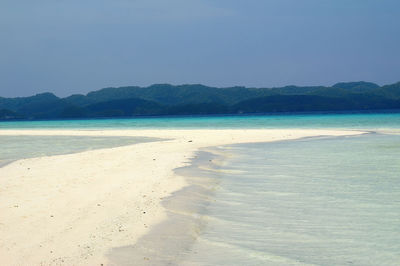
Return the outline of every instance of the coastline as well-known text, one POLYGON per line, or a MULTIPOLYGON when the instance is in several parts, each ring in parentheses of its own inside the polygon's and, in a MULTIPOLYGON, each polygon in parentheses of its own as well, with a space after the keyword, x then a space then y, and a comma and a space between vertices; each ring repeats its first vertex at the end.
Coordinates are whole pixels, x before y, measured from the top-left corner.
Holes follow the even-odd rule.
POLYGON ((318 136, 338 136, 362 134, 362 131, 318 130, 270 130, 242 129, 244 130, 113 130, 91 131, 65 130, 14 130, 0 131, 0 135, 38 135, 99 136, 128 136, 155 137, 169 140, 106 149, 89 151, 73 154, 19 160, 0 168, 0 200, 1 204, 0 245, 0 263, 15 264, 27 263, 32 264, 98 265, 111 263, 106 256, 111 249, 131 245, 147 233, 155 226, 166 220, 167 214, 162 204, 163 199, 182 189, 188 185, 184 177, 177 175, 173 170, 188 165, 188 160, 199 150, 211 146, 216 147, 230 144, 287 140, 318 136), (28 233, 29 241, 25 240, 28 233))
POLYGON ((189 185, 164 200, 162 205, 167 209, 168 218, 156 226, 133 245, 113 249, 109 256, 116 265, 287 265, 314 264, 318 265, 333 264, 342 265, 349 261, 359 265, 375 265, 380 262, 393 266, 398 259, 398 252, 393 252, 398 245, 396 240, 398 220, 393 215, 399 207, 391 200, 399 195, 396 184, 388 180, 397 180, 396 171, 386 168, 394 163, 379 164, 380 159, 385 161, 393 156, 385 157, 387 153, 395 154, 398 137, 379 133, 369 133, 356 136, 326 137, 309 137, 293 140, 264 143, 236 144, 204 149, 198 152, 190 165, 176 170, 177 174, 184 176, 189 185), (371 176, 361 166, 366 162, 379 162, 375 165, 369 163, 371 176), (370 199, 370 195, 379 195, 379 199, 370 199), (376 150, 374 157, 367 151, 376 150), (344 168, 337 169, 337 164, 344 168), (374 214, 369 212, 374 207, 374 214), (378 245, 380 251, 375 253, 378 245), (372 191, 367 189, 370 184, 372 191), (347 152, 352 155, 346 157, 347 152))
POLYGON ((5 161, 0 162, 0 168, 1 168, 13 162, 14 161, 16 160, 7 160, 5 161))

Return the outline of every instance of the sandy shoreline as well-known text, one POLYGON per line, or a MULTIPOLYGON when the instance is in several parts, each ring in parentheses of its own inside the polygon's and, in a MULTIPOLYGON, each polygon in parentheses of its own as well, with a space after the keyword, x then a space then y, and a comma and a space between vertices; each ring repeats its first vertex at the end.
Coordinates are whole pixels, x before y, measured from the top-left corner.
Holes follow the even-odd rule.
POLYGON ((296 139, 305 137, 353 135, 363 133, 359 131, 320 130, 258 130, 115 130, 93 131, 65 130, 0 130, 0 135, 43 135, 100 136, 133 136, 162 138, 168 140, 107 149, 103 149, 72 154, 19 160, 0 168, 0 265, 109 265, 106 255, 110 249, 133 244, 153 227, 167 217, 165 211, 161 204, 162 199, 187 185, 184 178, 174 174, 173 169, 186 165, 193 154, 200 148, 238 143, 261 142, 296 139))

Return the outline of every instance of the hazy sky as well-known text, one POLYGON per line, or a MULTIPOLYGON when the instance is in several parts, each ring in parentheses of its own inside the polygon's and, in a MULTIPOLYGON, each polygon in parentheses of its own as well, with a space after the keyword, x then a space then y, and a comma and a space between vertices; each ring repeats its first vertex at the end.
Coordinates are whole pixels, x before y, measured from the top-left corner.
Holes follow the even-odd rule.
POLYGON ((331 85, 339 81, 355 81, 364 80, 384 84, 400 81, 400 0, 33 0, 0 0, 0 96, 23 96, 48 91, 60 96, 86 92, 104 87, 134 85, 146 86, 155 83, 169 83, 176 84, 199 83, 216 86, 244 85, 254 87, 270 87, 294 84, 299 85, 331 85))

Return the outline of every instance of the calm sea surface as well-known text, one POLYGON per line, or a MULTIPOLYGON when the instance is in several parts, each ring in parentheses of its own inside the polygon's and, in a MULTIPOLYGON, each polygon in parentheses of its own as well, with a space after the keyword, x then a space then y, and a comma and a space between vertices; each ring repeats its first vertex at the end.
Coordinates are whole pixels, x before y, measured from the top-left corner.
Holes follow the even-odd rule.
POLYGON ((270 115, 258 116, 254 115, 242 116, 218 116, 196 117, 156 117, 148 118, 114 119, 80 120, 29 121, 0 122, 0 129, 69 129, 108 129, 135 128, 184 128, 188 129, 193 128, 352 128, 350 129, 361 128, 377 129, 386 128, 400 128, 400 113, 382 113, 380 114, 305 114, 301 115, 297 114, 289 115, 270 115))
POLYGON ((229 146, 230 156, 224 163, 223 167, 214 176, 220 182, 216 187, 215 196, 210 198, 209 206, 204 211, 206 223, 205 228, 201 230, 195 242, 183 255, 180 262, 184 265, 400 265, 400 135, 386 135, 372 134, 367 136, 280 142, 276 143, 229 146))
POLYGON ((399 265, 400 259, 400 135, 367 134, 355 137, 322 138, 218 147, 211 151, 221 155, 217 156, 206 152, 200 152, 192 165, 178 170, 177 173, 186 177, 190 185, 163 202, 169 213, 169 219, 155 228, 135 245, 115 249, 110 254, 110 258, 119 265, 141 265, 144 257, 155 265, 345 265, 399 265))

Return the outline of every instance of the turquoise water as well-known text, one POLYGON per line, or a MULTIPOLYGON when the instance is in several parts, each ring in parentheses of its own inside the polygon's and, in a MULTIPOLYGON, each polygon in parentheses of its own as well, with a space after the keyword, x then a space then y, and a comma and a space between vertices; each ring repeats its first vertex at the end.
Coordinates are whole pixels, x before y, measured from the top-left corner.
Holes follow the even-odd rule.
POLYGON ((212 150, 224 156, 218 156, 201 151, 191 166, 180 169, 178 173, 186 177, 190 185, 163 202, 169 213, 169 219, 155 228, 135 245, 114 249, 110 254, 111 260, 119 265, 280 265, 399 265, 400 259, 400 135, 367 134, 355 137, 323 138, 219 147, 212 150))
POLYGON ((290 115, 234 116, 185 117, 158 117, 148 118, 114 119, 80 120, 29 121, 0 122, 0 129, 30 129, 35 128, 58 129, 110 129, 133 128, 349 128, 353 129, 360 128, 371 128, 375 129, 388 128, 400 129, 400 113, 382 113, 380 114, 297 114, 290 115))
POLYGON ((205 212, 207 225, 183 257, 181 265, 372 265, 399 265, 400 261, 400 135, 368 135, 368 136, 244 145, 236 145, 229 147, 229 151, 233 156, 229 158, 216 178, 220 180, 215 196, 205 212))
POLYGON ((0 136, 0 166, 4 165, 9 162, 20 159, 56 155, 74 153, 89 150, 115 147, 136 144, 136 143, 153 141, 157 139, 142 137, 102 137, 80 136, 0 136))

